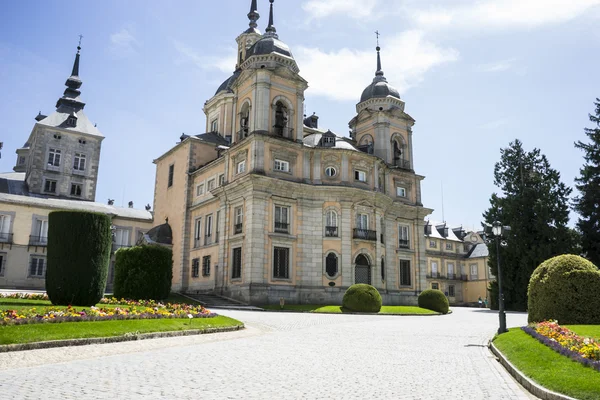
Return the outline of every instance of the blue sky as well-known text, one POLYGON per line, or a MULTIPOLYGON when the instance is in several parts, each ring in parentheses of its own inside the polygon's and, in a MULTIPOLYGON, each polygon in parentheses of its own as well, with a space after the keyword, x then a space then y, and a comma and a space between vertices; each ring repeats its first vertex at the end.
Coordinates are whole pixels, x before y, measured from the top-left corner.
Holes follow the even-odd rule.
MULTIPOLYGON (((321 126, 345 136, 362 91, 371 82, 375 71, 375 30, 380 30, 383 68, 390 83, 399 89, 407 111, 417 121, 414 130, 415 172, 427 176, 423 184, 423 205, 436 209, 431 219, 477 228, 494 188, 492 167, 499 158, 499 149, 518 137, 528 149, 539 147, 562 176, 563 181, 571 186, 583 162, 582 153, 573 147, 573 141, 586 139, 584 133, 595 97, 600 97, 600 0, 279 0, 275 2, 275 25, 281 40, 289 45, 310 88, 306 91, 306 113, 318 113, 321 126), (444 187, 443 217, 441 191, 444 187)), ((153 201, 155 170, 152 161, 176 143, 181 133, 196 134, 205 132, 204 103, 235 68, 235 37, 247 28, 250 0, 192 1, 171 2, 148 0, 78 2, 71 6, 58 0, 8 2, 0 18, 0 103, 4 120, 0 140, 4 142, 0 171, 11 171, 16 159, 14 151, 26 141, 38 112, 51 113, 71 70, 79 34, 84 34, 80 73, 87 115, 106 136, 102 149, 97 202, 113 198, 119 206, 133 200, 137 208, 153 201)), ((268 0, 259 0, 259 27, 263 32, 268 22, 268 0)))

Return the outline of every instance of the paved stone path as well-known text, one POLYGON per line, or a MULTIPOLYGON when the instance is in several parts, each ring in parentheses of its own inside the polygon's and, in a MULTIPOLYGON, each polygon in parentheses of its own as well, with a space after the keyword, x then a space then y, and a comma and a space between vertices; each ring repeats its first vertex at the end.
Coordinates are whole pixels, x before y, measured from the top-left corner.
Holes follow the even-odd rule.
MULTIPOLYGON (((441 317, 409 317, 276 313, 220 310, 220 313, 244 321, 249 329, 240 332, 55 349, 48 349, 0 354, 0 399, 304 399, 529 399, 533 399, 502 368, 484 346, 497 327, 498 315, 487 310, 456 308, 452 315, 441 317)), ((508 314, 508 326, 518 326, 527 323, 525 314, 508 314)))

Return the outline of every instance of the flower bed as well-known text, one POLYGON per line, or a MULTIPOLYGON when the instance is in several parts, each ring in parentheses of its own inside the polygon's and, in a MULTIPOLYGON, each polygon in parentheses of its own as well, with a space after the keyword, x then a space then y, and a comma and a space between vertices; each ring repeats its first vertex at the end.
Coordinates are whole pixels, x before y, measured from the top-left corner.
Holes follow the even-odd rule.
POLYGON ((37 300, 44 300, 48 301, 49 299, 47 295, 48 294, 42 293, 44 294, 34 293, 16 293, 4 294, 0 293, 0 298, 15 299, 37 300))
POLYGON ((0 310, 0 325, 13 325, 43 323, 116 320, 137 319, 187 318, 208 318, 217 316, 217 314, 211 312, 200 305, 196 306, 184 304, 164 304, 152 302, 148 302, 149 305, 143 305, 138 302, 131 302, 136 303, 125 307, 107 308, 92 307, 84 309, 78 310, 70 306, 65 309, 51 307, 43 308, 40 312, 35 308, 17 311, 15 310, 0 310))
POLYGON ((591 338, 585 338, 576 334, 568 329, 560 326, 556 321, 548 321, 521 328, 527 333, 541 342, 559 353, 568 357, 585 365, 593 368, 600 372, 600 343, 591 338))

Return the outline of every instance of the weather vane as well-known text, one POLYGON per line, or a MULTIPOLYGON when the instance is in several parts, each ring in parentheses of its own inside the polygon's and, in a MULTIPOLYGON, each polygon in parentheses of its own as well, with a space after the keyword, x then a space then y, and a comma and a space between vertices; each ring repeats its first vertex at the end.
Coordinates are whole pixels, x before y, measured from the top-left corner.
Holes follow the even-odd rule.
POLYGON ((81 45, 81 41, 83 37, 84 36, 80 34, 79 37, 79 42, 78 46, 80 47, 81 45))
POLYGON ((380 34, 378 30, 376 31, 375 32, 375 33, 377 37, 377 45, 379 48, 379 38, 380 34))

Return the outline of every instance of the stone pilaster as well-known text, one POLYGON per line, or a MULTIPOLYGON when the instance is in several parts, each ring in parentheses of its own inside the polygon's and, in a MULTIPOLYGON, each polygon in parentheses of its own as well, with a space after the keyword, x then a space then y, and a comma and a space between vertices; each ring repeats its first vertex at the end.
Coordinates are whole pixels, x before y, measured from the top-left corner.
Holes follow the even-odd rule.
POLYGON ((354 261, 352 258, 352 231, 353 221, 352 203, 344 201, 340 203, 342 209, 339 224, 340 228, 340 232, 342 252, 340 263, 342 274, 342 286, 347 287, 353 284, 354 280, 354 276, 353 275, 354 271, 353 267, 354 261))

